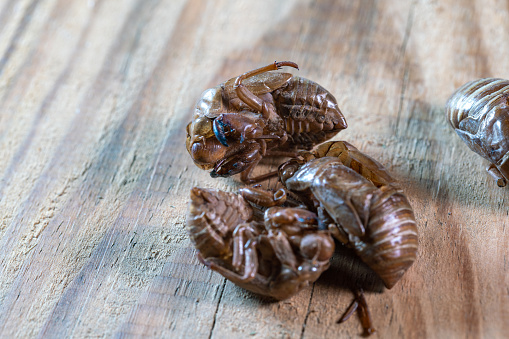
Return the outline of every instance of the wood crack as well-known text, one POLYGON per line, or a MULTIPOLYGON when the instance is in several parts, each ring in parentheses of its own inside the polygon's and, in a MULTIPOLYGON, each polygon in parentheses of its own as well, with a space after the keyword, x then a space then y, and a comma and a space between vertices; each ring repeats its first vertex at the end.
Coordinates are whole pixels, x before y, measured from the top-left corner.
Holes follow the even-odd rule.
POLYGON ((302 325, 301 334, 300 339, 304 338, 304 335, 307 323, 309 316, 312 312, 311 310, 311 306, 313 298, 315 283, 313 283, 310 296, 309 301, 307 308, 306 315, 302 325))
POLYGON ((213 320, 208 338, 211 339, 212 338, 215 327, 219 309, 219 307, 221 303, 225 288, 226 282, 228 280, 224 279, 219 293, 219 297, 214 314, 213 319, 213 320))

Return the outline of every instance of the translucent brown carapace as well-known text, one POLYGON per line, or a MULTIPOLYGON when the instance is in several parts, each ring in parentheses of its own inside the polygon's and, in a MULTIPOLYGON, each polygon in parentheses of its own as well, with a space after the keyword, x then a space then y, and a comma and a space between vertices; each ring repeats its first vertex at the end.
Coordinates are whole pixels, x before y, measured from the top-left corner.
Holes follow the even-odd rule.
MULTIPOLYGON (((289 298, 319 278, 322 273, 329 268, 329 262, 335 247, 330 230, 320 230, 318 226, 318 216, 309 210, 297 207, 274 207, 274 204, 285 202, 285 195, 278 191, 272 194, 259 189, 249 189, 241 190, 241 194, 229 193, 213 189, 195 188, 191 189, 191 199, 188 212, 187 226, 190 237, 198 252, 198 258, 205 265, 244 289, 280 300, 289 298), (266 203, 271 206, 263 213, 255 207, 251 207, 246 199, 262 205, 266 203)), ((346 321, 354 311, 358 310, 365 333, 370 334, 374 332, 367 304, 362 292, 358 289, 354 300, 339 322, 346 321)))
POLYGON ((302 160, 291 160, 280 166, 279 173, 280 178, 287 190, 305 197, 304 201, 310 210, 316 211, 321 227, 330 229, 336 239, 353 248, 359 257, 381 277, 387 288, 392 288, 416 259, 418 242, 416 222, 411 206, 400 188, 382 165, 347 142, 340 141, 321 144, 312 152, 301 152, 302 160))
POLYGON ((468 82, 457 90, 449 99, 446 105, 446 115, 450 124, 469 148, 489 161, 490 165, 486 168, 488 172, 494 179, 499 187, 505 187, 509 178, 509 80, 490 78, 485 78, 468 82))
POLYGON ((253 292, 280 300, 288 298, 313 282, 329 267, 329 261, 334 251, 334 242, 329 231, 318 230, 316 214, 304 209, 285 207, 272 207, 263 212, 254 210, 241 195, 210 189, 195 188, 191 189, 191 199, 188 212, 187 225, 190 238, 199 252, 199 257, 202 263, 239 286, 253 292))
POLYGON ((251 183, 261 181, 277 174, 275 172, 255 177, 251 177, 251 172, 263 157, 276 154, 295 155, 295 150, 305 150, 331 138, 347 126, 345 118, 339 109, 335 98, 326 89, 314 82, 288 73, 270 72, 285 66, 298 68, 297 64, 289 61, 273 63, 264 67, 250 71, 205 91, 197 103, 192 120, 187 127, 186 147, 196 165, 205 170, 210 170, 213 177, 225 177, 240 173, 242 182, 251 183))
MULTIPOLYGON (((388 289, 392 288, 410 267, 416 259, 418 244, 417 228, 413 211, 407 199, 395 181, 382 165, 347 142, 340 141, 321 144, 314 151, 301 151, 298 158, 288 161, 279 167, 279 178, 286 190, 286 195, 290 195, 300 201, 310 211, 316 213, 318 220, 318 229, 329 230, 334 237, 347 246, 352 247, 358 256, 375 272, 380 276, 388 289)), ((362 292, 356 291, 357 295, 351 309, 341 320, 345 320, 358 308, 366 334, 374 332, 362 292)), ((244 197, 259 204, 268 206, 277 203, 274 192, 266 191, 265 200, 261 189, 245 188, 240 191, 244 197)))
MULTIPOLYGON (((192 121, 188 124, 186 146, 195 164, 205 170, 209 170, 212 177, 226 177, 240 173, 242 182, 253 183, 277 176, 283 187, 277 190, 266 190, 259 187, 240 188, 239 194, 210 189, 192 188, 187 223, 189 235, 197 250, 200 262, 241 287, 259 294, 279 299, 288 298, 316 280, 327 269, 334 250, 333 237, 352 249, 384 281, 386 288, 392 288, 415 261, 418 243, 415 219, 411 206, 399 186, 382 165, 347 142, 325 142, 348 126, 332 94, 314 82, 288 73, 272 72, 286 66, 297 68, 295 63, 286 61, 274 63, 242 74, 204 92, 198 101, 192 121), (291 157, 276 170, 253 178, 252 170, 264 156, 291 157)), ((374 332, 370 315, 362 290, 357 288, 354 300, 339 321, 346 321, 357 309, 366 335, 374 332)))

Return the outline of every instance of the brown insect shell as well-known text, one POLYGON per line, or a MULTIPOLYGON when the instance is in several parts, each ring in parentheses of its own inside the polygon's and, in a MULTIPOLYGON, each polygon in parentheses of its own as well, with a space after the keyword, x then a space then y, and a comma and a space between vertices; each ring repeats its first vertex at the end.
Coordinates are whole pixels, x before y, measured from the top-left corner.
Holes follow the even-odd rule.
MULTIPOLYGON (((233 78, 222 84, 204 92, 197 104, 193 120, 187 127, 188 137, 186 142, 187 148, 195 163, 202 169, 213 169, 212 176, 228 176, 238 173, 243 173, 243 181, 256 180, 250 177, 251 170, 268 150, 291 151, 298 149, 310 149, 315 145, 331 138, 341 130, 347 128, 346 120, 341 112, 333 95, 320 85, 312 81, 286 73, 265 72, 242 80, 242 86, 263 101, 262 112, 249 106, 238 97, 235 85, 240 78, 233 78), (231 115, 221 113, 235 113, 243 117, 250 113, 263 118, 255 123, 252 119, 233 119, 231 115), (251 157, 247 162, 242 160, 248 153, 251 157), (221 122, 214 120, 221 115, 221 122), (256 137, 248 137, 252 131, 256 137)), ((285 62, 282 64, 295 67, 293 63, 285 62)), ((261 175, 257 180, 263 180, 261 175)))
MULTIPOLYGON (((203 92, 195 107, 195 111, 192 120, 187 126, 187 132, 186 147, 196 165, 205 170, 212 169, 217 162, 231 154, 234 150, 222 145, 216 138, 213 129, 213 120, 223 113, 241 113, 254 118, 259 118, 260 114, 252 111, 252 109, 238 98, 237 94, 234 88, 235 77, 213 88, 208 89, 203 92)), ((254 95, 262 95, 271 92, 287 83, 292 78, 292 74, 277 72, 268 72, 254 76, 243 81, 243 83, 254 95)))
POLYGON ((449 122, 456 132, 469 148, 495 165, 508 182, 509 180, 509 109, 508 105, 509 89, 509 80, 490 78, 485 78, 469 82, 460 87, 449 99, 446 105, 446 115, 449 122))
POLYGON ((316 230, 316 215, 308 210, 277 207, 270 208, 262 215, 248 205, 241 195, 210 189, 192 188, 187 221, 189 234, 193 243, 200 252, 203 262, 211 268, 241 287, 256 293, 279 299, 287 299, 318 278, 329 266, 329 260, 334 251, 334 243, 329 232, 316 230), (250 229, 245 235, 244 255, 248 255, 248 248, 254 249, 255 258, 250 259, 249 266, 256 262, 256 268, 254 274, 241 279, 240 274, 245 273, 247 261, 235 265, 233 252, 238 240, 234 240, 235 232, 244 233, 238 228, 250 229), (286 234, 287 230, 293 230, 293 235, 286 234), (265 225, 258 222, 265 217, 265 225))
POLYGON ((282 183, 291 191, 311 194, 314 200, 325 210, 328 215, 325 221, 329 218, 333 223, 328 227, 336 238, 347 245, 353 247, 359 257, 381 277, 387 288, 392 288, 405 272, 415 261, 417 250, 417 230, 414 216, 410 204, 402 192, 391 184, 377 188, 369 181, 353 170, 343 165, 339 159, 332 157, 324 157, 309 161, 303 165, 289 178, 282 183))

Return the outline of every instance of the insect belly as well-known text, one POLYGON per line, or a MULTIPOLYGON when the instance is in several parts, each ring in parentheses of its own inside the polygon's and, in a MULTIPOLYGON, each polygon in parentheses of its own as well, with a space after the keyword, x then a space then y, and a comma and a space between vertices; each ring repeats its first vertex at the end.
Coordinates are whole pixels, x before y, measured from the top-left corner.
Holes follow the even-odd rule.
POLYGON ((329 139, 335 135, 337 131, 332 132, 323 130, 323 123, 319 123, 315 121, 302 120, 298 120, 290 118, 284 118, 283 121, 285 130, 288 134, 293 144, 297 145, 303 148, 308 149, 312 148, 313 146, 329 139))
MULTIPOLYGON (((288 134, 292 143, 300 148, 309 149, 318 144, 330 139, 347 126, 346 122, 336 103, 335 98, 323 88, 317 84, 308 80, 300 78, 298 84, 298 89, 293 88, 291 93, 285 91, 279 96, 275 95, 275 99, 276 103, 279 107, 278 111, 283 120, 285 130, 288 134)), ((292 84, 296 83, 290 83, 288 87, 292 84)))
POLYGON ((187 220, 187 228, 191 239, 197 249, 201 252, 204 257, 222 257, 231 255, 229 245, 225 240, 230 238, 233 231, 236 226, 251 219, 252 215, 252 210, 247 202, 241 197, 235 194, 212 189, 203 189, 195 187, 191 191, 191 201, 189 205, 187 220))
POLYGON ((347 127, 346 121, 337 104, 336 100, 333 95, 321 86, 314 82, 303 78, 294 76, 284 87, 273 92, 273 96, 278 113, 285 121, 285 128, 288 133, 295 136, 302 134, 310 134, 320 132, 324 132, 329 138, 347 127))

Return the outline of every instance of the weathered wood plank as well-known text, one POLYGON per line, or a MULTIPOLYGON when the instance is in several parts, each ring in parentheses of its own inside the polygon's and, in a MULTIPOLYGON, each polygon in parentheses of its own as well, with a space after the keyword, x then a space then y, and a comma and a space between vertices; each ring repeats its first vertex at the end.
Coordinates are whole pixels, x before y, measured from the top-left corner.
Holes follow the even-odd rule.
POLYGON ((153 0, 105 1, 23 0, 2 2, 0 12, 0 336, 84 337, 88 336, 219 337, 292 338, 357 337, 362 331, 356 318, 338 326, 335 322, 352 299, 350 285, 363 285, 379 337, 502 337, 509 331, 508 190, 498 188, 484 172, 485 162, 467 149, 445 121, 443 105, 454 89, 470 79, 487 76, 508 78, 509 5, 500 1, 315 1, 255 1, 153 0), (185 127, 202 90, 275 59, 297 61, 301 70, 295 73, 320 83, 334 94, 350 126, 335 139, 347 140, 382 162, 401 182, 416 212, 420 236, 419 259, 392 291, 384 290, 378 278, 348 251, 339 248, 329 269, 316 283, 284 302, 271 302, 240 289, 200 264, 185 231, 185 212, 190 188, 197 185, 234 191, 239 185, 237 178, 213 179, 193 165, 184 147, 185 127))

